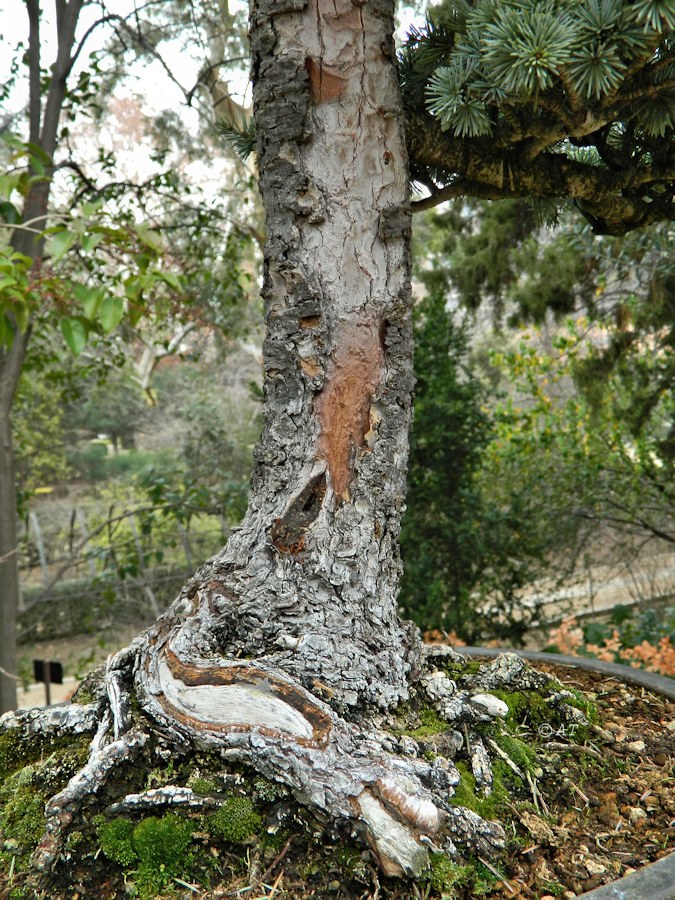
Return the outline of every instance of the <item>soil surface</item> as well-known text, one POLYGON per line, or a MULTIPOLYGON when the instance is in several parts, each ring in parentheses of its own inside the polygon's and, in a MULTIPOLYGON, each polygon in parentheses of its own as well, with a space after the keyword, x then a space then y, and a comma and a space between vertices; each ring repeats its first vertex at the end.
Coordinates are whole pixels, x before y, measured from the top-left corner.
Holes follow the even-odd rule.
POLYGON ((541 747, 540 762, 545 774, 539 781, 541 816, 513 813, 514 842, 501 869, 505 876, 486 897, 571 897, 622 877, 645 864, 664 857, 675 849, 675 703, 642 689, 624 686, 602 676, 556 665, 536 663, 532 667, 557 676, 561 681, 590 695, 596 702, 600 718, 590 739, 577 746, 572 735, 551 734, 541 747))
MULTIPOLYGON (((158 896, 176 898, 296 898, 358 898, 362 900, 425 900, 486 898, 573 898, 673 852, 675 840, 675 703, 639 688, 625 687, 615 680, 550 663, 531 665, 558 678, 570 690, 582 691, 595 707, 597 718, 581 738, 574 725, 532 724, 526 711, 517 723, 520 740, 537 753, 534 778, 516 785, 506 781, 508 792, 501 800, 498 816, 507 828, 507 849, 502 856, 474 859, 466 871, 461 864, 443 869, 444 856, 427 879, 414 886, 379 874, 372 854, 344 832, 335 836, 292 800, 284 790, 269 789, 244 769, 233 769, 224 777, 240 796, 253 797, 262 825, 249 838, 223 839, 204 817, 193 822, 188 869, 165 882, 158 896)), ((11 866, 11 852, 0 853, 0 898, 40 898, 78 900, 156 896, 141 887, 142 860, 120 868, 102 853, 93 813, 86 811, 77 839, 86 852, 75 852, 60 866, 62 887, 39 894, 11 866)), ((144 786, 188 783, 198 775, 207 776, 209 761, 192 755, 150 771, 144 786)), ((409 730, 424 753, 442 751, 443 733, 420 727, 421 718, 409 730)), ((139 789, 127 772, 113 789, 123 792, 139 789)))

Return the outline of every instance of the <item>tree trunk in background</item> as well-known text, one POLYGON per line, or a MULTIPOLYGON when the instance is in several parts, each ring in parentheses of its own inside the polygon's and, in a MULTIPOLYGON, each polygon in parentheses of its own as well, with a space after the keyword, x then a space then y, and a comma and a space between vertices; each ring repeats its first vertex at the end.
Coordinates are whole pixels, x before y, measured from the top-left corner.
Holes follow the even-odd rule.
POLYGON ((296 2, 263 1, 252 4, 251 27, 261 190, 266 207, 265 298, 268 333, 264 349, 266 384, 265 428, 257 453, 248 513, 222 553, 199 572, 149 638, 154 656, 154 689, 161 680, 157 661, 163 652, 172 656, 176 678, 196 656, 252 657, 348 707, 362 702, 388 708, 407 696, 409 677, 420 659, 416 631, 398 620, 396 597, 399 573, 398 536, 404 496, 413 381, 407 160, 401 123, 393 43, 393 2, 379 1, 356 5, 351 0, 296 2))
MULTIPOLYGON (((10 418, 12 405, 28 343, 29 330, 21 336, 16 328, 12 348, 0 350, 0 651, 0 690, 0 713, 16 708, 16 627, 19 592, 16 523, 17 506, 10 418)), ((83 0, 72 0, 57 4, 58 47, 48 90, 42 104, 40 49, 40 9, 38 0, 25 0, 29 23, 29 37, 26 61, 29 68, 29 141, 52 161, 57 145, 60 119, 66 92, 67 79, 71 69, 75 33, 83 0)), ((22 222, 28 222, 33 229, 45 228, 47 223, 53 166, 47 166, 44 178, 33 182, 26 197, 22 214, 22 222)), ((44 246, 44 237, 29 231, 16 229, 12 237, 12 248, 33 260, 33 271, 39 274, 44 246)))
POLYGON ((26 337, 17 335, 11 348, 0 352, 0 715, 6 711, 16 708, 17 672, 16 636, 19 589, 17 539, 17 506, 10 415, 10 411, 27 343, 26 337))

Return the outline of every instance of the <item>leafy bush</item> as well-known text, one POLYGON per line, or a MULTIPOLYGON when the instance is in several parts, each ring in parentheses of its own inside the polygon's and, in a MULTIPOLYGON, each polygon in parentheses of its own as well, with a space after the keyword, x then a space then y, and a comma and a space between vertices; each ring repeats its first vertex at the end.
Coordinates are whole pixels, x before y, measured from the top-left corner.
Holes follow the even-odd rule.
POLYGON ((565 619, 549 634, 549 644, 545 649, 550 652, 556 652, 579 656, 595 657, 604 661, 626 664, 668 676, 675 676, 675 607, 670 607, 659 613, 651 609, 633 615, 626 607, 616 606, 608 623, 590 622, 580 626, 573 615, 565 619))

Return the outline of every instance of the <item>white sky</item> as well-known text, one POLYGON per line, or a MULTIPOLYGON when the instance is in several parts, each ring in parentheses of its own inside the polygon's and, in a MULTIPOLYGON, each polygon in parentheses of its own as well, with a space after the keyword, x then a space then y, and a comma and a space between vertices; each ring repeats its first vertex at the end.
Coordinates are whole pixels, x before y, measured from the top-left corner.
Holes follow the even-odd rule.
MULTIPOLYGON (((168 76, 161 64, 157 62, 132 65, 129 70, 129 78, 121 93, 133 91, 136 96, 143 97, 146 112, 157 113, 165 109, 178 109, 184 105, 184 93, 168 76)), ((8 76, 15 49, 20 42, 28 46, 28 17, 23 0, 0 0, 0 80, 4 81, 8 76)), ((176 41, 162 43, 162 53, 176 81, 188 92, 193 87, 204 60, 190 57, 176 41)), ((43 0, 43 19, 41 23, 41 52, 43 65, 48 66, 53 60, 56 48, 54 28, 53 0, 43 0)), ((110 33, 108 26, 102 26, 94 32, 88 40, 78 62, 78 68, 86 68, 88 53, 100 48, 110 33)), ((241 73, 233 75, 230 89, 236 100, 251 102, 245 95, 248 90, 247 66, 243 64, 241 73)), ((78 25, 78 36, 82 36, 101 15, 99 7, 84 6, 78 25)), ((109 13, 125 16, 132 12, 135 6, 134 0, 110 0, 105 7, 109 13)), ((25 104, 27 85, 22 85, 23 92, 18 92, 8 106, 16 112, 25 104)), ((230 5, 234 12, 248 5, 241 0, 233 0, 230 5)), ((189 109, 183 108, 189 120, 193 115, 189 109)))

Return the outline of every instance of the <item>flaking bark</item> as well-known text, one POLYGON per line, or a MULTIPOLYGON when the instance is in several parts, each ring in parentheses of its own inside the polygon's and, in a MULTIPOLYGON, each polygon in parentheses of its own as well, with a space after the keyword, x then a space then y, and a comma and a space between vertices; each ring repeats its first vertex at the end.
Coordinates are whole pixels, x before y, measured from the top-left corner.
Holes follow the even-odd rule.
POLYGON ((263 290, 268 328, 264 349, 266 403, 264 434, 258 447, 248 513, 222 553, 202 569, 148 639, 148 653, 167 647, 184 662, 199 657, 248 657, 279 669, 339 704, 392 706, 407 696, 409 676, 420 666, 417 632, 397 619, 398 535, 404 496, 412 388, 408 175, 392 40, 392 2, 263 2, 254 3, 251 14, 255 112, 259 142, 260 188, 265 202, 267 239, 263 290))

